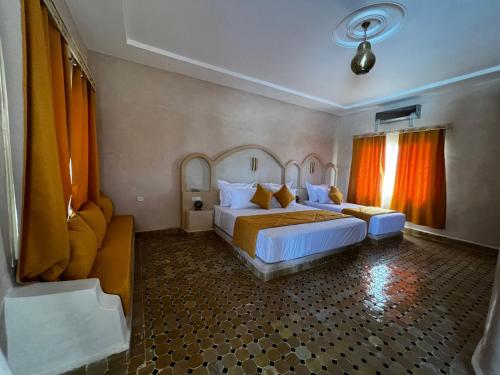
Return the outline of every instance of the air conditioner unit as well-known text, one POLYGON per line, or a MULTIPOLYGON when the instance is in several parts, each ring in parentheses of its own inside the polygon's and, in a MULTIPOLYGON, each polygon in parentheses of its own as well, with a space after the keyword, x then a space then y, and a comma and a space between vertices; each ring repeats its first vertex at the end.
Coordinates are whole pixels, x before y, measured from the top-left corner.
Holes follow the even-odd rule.
POLYGON ((421 104, 417 104, 413 105, 394 109, 376 113, 375 118, 375 131, 378 132, 380 125, 394 122, 408 120, 409 122, 409 126, 412 127, 414 126, 414 120, 420 118, 421 114, 421 104))

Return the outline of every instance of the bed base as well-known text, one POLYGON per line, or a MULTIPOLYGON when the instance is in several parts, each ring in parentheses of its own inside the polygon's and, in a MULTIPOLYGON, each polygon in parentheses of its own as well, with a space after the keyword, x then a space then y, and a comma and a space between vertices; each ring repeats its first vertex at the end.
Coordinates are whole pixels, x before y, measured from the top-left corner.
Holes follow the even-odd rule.
POLYGON ((403 232, 401 231, 396 231, 398 232, 393 232, 382 234, 376 235, 368 233, 366 240, 372 243, 376 244, 387 239, 402 239, 403 237, 403 232))
POLYGON ((255 276, 265 282, 274 279, 306 270, 316 267, 327 262, 335 255, 348 249, 362 245, 358 243, 351 245, 342 247, 315 254, 291 260, 274 263, 267 263, 258 258, 252 258, 244 251, 238 247, 233 245, 232 238, 225 231, 214 225, 214 232, 227 242, 235 254, 255 276))

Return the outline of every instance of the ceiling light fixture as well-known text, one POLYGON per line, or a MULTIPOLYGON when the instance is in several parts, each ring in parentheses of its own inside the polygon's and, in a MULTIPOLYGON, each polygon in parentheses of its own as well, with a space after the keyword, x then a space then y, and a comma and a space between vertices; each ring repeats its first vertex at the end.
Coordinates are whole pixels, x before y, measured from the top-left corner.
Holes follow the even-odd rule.
POLYGON ((374 54, 371 49, 371 44, 368 42, 366 37, 367 31, 370 25, 370 21, 366 21, 361 24, 364 31, 364 40, 358 46, 356 55, 353 58, 351 62, 351 69, 355 75, 363 75, 367 73, 372 69, 376 62, 376 58, 374 54))

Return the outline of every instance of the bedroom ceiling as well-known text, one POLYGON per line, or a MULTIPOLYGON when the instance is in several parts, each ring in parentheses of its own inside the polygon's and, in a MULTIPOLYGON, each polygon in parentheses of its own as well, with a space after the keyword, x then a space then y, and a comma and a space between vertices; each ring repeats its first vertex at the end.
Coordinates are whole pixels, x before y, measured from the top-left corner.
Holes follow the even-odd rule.
POLYGON ((466 80, 489 79, 500 76, 500 26, 497 18, 500 13, 500 0, 424 0, 398 0, 407 13, 399 28, 386 38, 381 38, 372 46, 378 61, 369 74, 357 77, 350 71, 350 62, 355 53, 355 48, 347 48, 334 41, 337 26, 351 13, 377 2, 349 0, 153 0, 66 0, 76 24, 87 47, 92 50, 132 61, 316 109, 340 114, 417 95, 423 92, 466 80))

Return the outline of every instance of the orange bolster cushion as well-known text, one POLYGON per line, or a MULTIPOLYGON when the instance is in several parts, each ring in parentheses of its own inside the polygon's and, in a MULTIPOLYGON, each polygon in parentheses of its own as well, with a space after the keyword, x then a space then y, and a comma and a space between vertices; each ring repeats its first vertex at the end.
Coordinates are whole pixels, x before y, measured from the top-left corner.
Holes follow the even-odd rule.
POLYGON ((88 278, 98 278, 105 293, 118 295, 121 299, 122 304, 125 314, 128 314, 130 307, 131 290, 132 286, 131 282, 133 273, 132 263, 133 251, 133 217, 125 215, 114 216, 108 227, 108 231, 104 240, 102 248, 97 254, 94 264, 88 278))
POLYGON ((254 195, 251 200, 252 203, 256 204, 262 208, 265 209, 269 209, 271 206, 271 201, 273 196, 272 192, 265 189, 262 185, 258 184, 254 195))
POLYGON ((61 280, 75 280, 87 278, 91 270, 95 260, 97 252, 97 243, 95 235, 93 231, 80 216, 75 215, 68 221, 68 225, 70 244, 70 257, 68 265, 61 276, 61 280))
POLYGON ((113 203, 111 199, 108 196, 101 192, 100 197, 100 206, 102 213, 103 213, 107 223, 109 224, 113 216, 114 210, 113 203))
POLYGON ((100 249, 102 245, 103 240, 106 233, 107 224, 104 215, 97 205, 90 201, 86 201, 78 213, 94 232, 97 242, 97 248, 100 249))
POLYGON ((289 204, 295 200, 295 197, 285 184, 280 188, 280 190, 273 194, 276 199, 280 204, 282 208, 286 208, 289 204))

